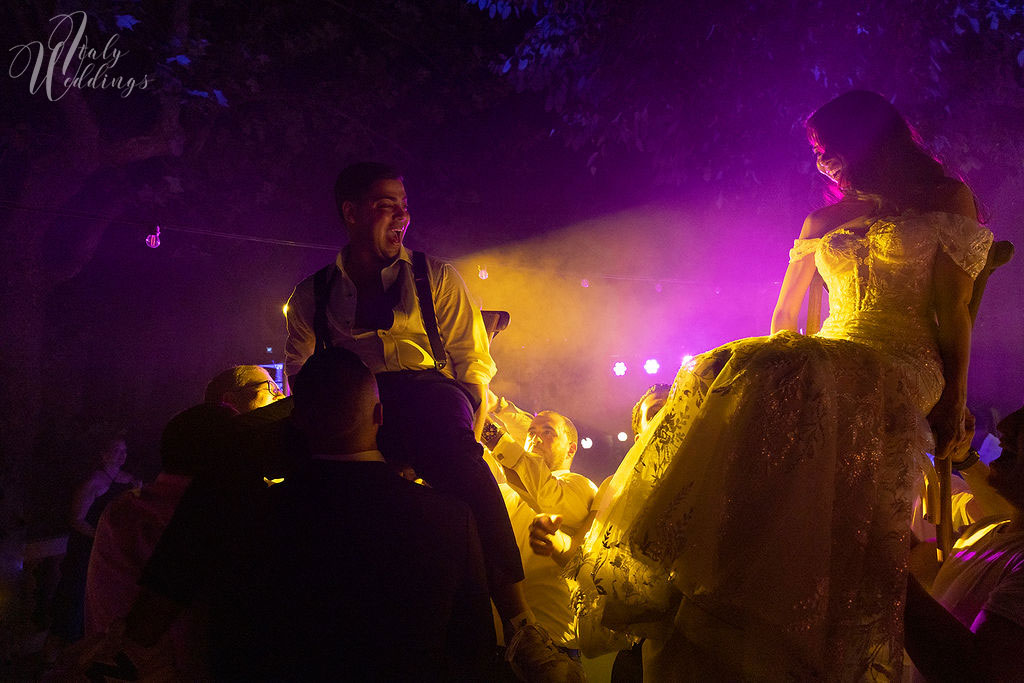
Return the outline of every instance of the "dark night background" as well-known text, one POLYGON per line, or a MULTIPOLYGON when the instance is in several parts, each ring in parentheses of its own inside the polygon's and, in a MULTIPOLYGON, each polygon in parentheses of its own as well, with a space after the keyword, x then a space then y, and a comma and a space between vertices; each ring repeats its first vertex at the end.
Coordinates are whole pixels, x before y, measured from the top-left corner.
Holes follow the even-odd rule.
MULTIPOLYGON (((1024 18, 1021 1, 854 2, 519 0, 369 2, 83 1, 5 3, 0 15, 0 51, 8 65, 0 75, 0 206, 4 399, 1 474, 6 542, 60 530, 73 484, 90 467, 77 438, 91 422, 121 421, 128 427, 129 471, 150 479, 158 469, 156 443, 167 418, 200 400, 207 379, 230 364, 283 361, 283 304, 296 282, 330 260, 343 239, 330 191, 340 167, 361 158, 391 161, 404 169, 414 219, 406 244, 455 261, 482 307, 510 310, 513 324, 495 340, 495 390, 531 410, 554 408, 574 418, 596 446, 576 459, 576 468, 600 482, 627 449, 612 436, 629 428, 629 408, 651 381, 670 382, 682 358, 736 337, 765 334, 789 248, 804 215, 826 201, 802 128, 802 119, 830 98, 856 86, 890 96, 936 154, 975 188, 996 237, 1021 243, 1024 201, 1024 18), (11 47, 48 39, 54 14, 85 10, 89 46, 100 48, 116 33, 123 54, 110 75, 151 79, 146 90, 73 88, 56 101, 29 89, 28 73, 15 77, 11 47), (652 377, 639 369, 645 358, 658 358, 662 369, 652 377), (143 240, 160 224, 162 246, 149 250, 143 240), (630 368, 625 378, 610 373, 619 359, 630 368)), ((969 403, 983 425, 1017 407, 1024 398, 1019 258, 993 277, 976 329, 969 403)))

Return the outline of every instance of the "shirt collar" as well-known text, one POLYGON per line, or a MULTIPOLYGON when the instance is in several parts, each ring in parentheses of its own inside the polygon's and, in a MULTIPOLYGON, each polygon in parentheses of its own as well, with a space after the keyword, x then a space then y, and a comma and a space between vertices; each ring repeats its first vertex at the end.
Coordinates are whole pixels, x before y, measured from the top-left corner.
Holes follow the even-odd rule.
MULTIPOLYGON (((404 261, 411 266, 412 262, 411 251, 406 248, 404 244, 402 244, 398 255, 392 263, 384 267, 382 271, 396 266, 399 261, 404 261)), ((338 269, 347 276, 344 266, 344 257, 348 252, 348 244, 337 253, 335 262, 338 269)))

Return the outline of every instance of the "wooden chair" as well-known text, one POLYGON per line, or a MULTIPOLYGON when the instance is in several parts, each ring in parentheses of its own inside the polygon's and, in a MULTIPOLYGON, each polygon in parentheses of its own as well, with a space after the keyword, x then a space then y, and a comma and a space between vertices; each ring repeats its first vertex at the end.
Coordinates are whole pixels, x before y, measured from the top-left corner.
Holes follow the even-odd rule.
MULTIPOLYGON (((952 531, 951 466, 950 459, 935 459, 935 465, 938 476, 939 492, 939 514, 936 526, 940 562, 946 558, 952 546, 952 531)), ((985 265, 974 282, 969 309, 973 325, 989 278, 996 269, 1010 261, 1014 253, 1014 245, 1008 241, 996 241, 990 246, 985 265)), ((823 292, 828 291, 821 276, 816 270, 809 287, 805 333, 811 335, 820 331, 822 320, 822 302, 823 292)))
MULTIPOLYGON (((952 517, 951 462, 949 458, 942 459, 936 458, 935 463, 939 484, 939 517, 936 526, 938 549, 940 562, 945 560, 951 550, 953 529, 952 517)), ((976 319, 979 307, 989 278, 996 269, 1010 261, 1014 253, 1014 245, 1008 241, 997 241, 992 244, 987 255, 986 264, 975 280, 969 307, 972 325, 976 319)))
POLYGON ((507 327, 510 321, 510 315, 507 311, 489 310, 482 310, 481 313, 489 338, 493 340, 494 336, 507 327))

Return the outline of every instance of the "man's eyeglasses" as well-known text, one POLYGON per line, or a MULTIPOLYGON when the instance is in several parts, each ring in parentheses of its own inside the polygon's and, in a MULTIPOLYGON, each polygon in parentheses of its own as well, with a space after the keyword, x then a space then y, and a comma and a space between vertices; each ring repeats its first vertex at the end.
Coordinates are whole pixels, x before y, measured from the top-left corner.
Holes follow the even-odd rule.
POLYGON ((272 380, 268 379, 250 383, 243 385, 242 389, 251 389, 258 393, 263 386, 266 385, 266 389, 271 395, 278 396, 284 395, 284 393, 276 383, 272 380))

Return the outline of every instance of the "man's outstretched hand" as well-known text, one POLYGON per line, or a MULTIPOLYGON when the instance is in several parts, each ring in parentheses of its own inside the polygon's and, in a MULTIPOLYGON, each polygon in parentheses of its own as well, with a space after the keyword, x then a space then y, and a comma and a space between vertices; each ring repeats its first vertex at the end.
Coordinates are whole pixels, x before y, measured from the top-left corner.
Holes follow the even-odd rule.
POLYGON ((558 515, 537 514, 529 526, 529 545, 535 554, 543 556, 551 556, 557 552, 561 553, 568 549, 571 543, 570 537, 563 532, 558 532, 562 522, 562 517, 558 515))

